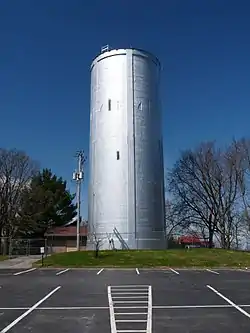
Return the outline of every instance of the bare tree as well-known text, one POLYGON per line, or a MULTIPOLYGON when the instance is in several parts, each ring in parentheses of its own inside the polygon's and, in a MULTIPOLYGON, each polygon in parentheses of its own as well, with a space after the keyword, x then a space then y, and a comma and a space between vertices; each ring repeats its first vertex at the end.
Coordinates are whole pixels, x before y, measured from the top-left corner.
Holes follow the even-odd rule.
POLYGON ((225 151, 221 151, 220 149, 216 149, 215 144, 210 142, 201 144, 195 151, 190 150, 183 153, 180 159, 174 167, 169 177, 170 191, 176 200, 180 201, 187 211, 192 211, 193 215, 193 224, 204 226, 208 235, 209 247, 213 247, 213 238, 215 234, 219 234, 223 248, 228 248, 231 244, 231 236, 234 229, 233 224, 234 221, 233 216, 234 208, 239 196, 239 185, 242 178, 242 156, 237 145, 233 144, 225 151))
POLYGON ((220 234, 221 244, 222 248, 230 248, 233 242, 239 221, 238 217, 237 206, 239 205, 240 195, 240 186, 244 172, 243 167, 243 156, 238 144, 235 140, 225 151, 218 162, 221 170, 219 179, 215 178, 215 180, 218 184, 218 198, 219 216, 217 228, 217 232, 220 234))
POLYGON ((185 206, 180 203, 179 202, 167 199, 165 203, 166 221, 166 236, 167 240, 173 236, 175 234, 181 233, 185 230, 187 230, 192 220, 192 215, 188 213, 185 206))
MULTIPOLYGON (((244 247, 244 243, 247 235, 249 235, 249 229, 245 219, 244 215, 242 215, 242 210, 240 211, 236 211, 236 209, 231 217, 232 221, 230 224, 230 228, 227 231, 226 238, 228 246, 229 244, 228 248, 240 249, 240 248, 244 247)), ((220 234, 216 234, 219 243, 223 248, 224 243, 223 239, 220 234)))
POLYGON ((245 221, 248 225, 250 229, 250 175, 250 140, 248 139, 243 138, 237 142, 235 140, 234 145, 235 145, 242 156, 241 164, 242 170, 242 174, 240 180, 240 190, 243 207, 243 215, 245 221))
POLYGON ((214 147, 214 143, 206 143, 208 144, 203 144, 195 151, 190 150, 183 153, 181 157, 177 162, 169 176, 169 188, 175 199, 180 202, 185 207, 187 211, 192 211, 194 218, 197 222, 202 223, 207 227, 209 235, 209 244, 212 248, 214 234, 216 227, 216 215, 217 211, 216 192, 211 184, 210 177, 211 179, 211 172, 215 173, 218 172, 216 163, 214 147))
MULTIPOLYGON (((19 213, 22 200, 22 194, 29 185, 32 178, 38 169, 37 164, 33 161, 23 152, 16 150, 12 150, 0 149, 0 229, 2 240, 7 239, 14 236, 20 226, 19 223, 19 213)), ((6 249, 6 243, 4 247, 6 249)))
POLYGON ((89 225, 88 241, 89 245, 94 248, 95 258, 99 257, 99 253, 101 249, 105 242, 107 242, 108 236, 107 234, 99 233, 96 231, 96 227, 95 225, 91 225, 90 227, 89 225))

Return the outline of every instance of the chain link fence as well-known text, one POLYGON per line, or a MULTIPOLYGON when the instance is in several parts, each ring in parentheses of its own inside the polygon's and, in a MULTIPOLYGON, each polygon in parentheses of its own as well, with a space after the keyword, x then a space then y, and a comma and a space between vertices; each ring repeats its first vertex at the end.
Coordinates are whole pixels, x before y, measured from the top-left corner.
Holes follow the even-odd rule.
MULTIPOLYGON (((169 234, 161 232, 155 232, 151 233, 149 238, 142 234, 123 234, 116 232, 111 233, 88 233, 88 235, 80 235, 80 250, 94 250, 98 247, 101 251, 103 249, 118 250, 141 249, 166 249, 199 248, 204 248, 208 247, 208 239, 203 236, 204 235, 185 233, 169 234)), ((41 247, 44 247, 45 256, 55 253, 76 251, 77 237, 73 235, 60 237, 54 236, 49 236, 45 239, 16 239, 0 238, 0 255, 7 255, 11 257, 39 255, 41 247)), ((215 242, 214 247, 220 247, 215 242)))
POLYGON ((46 251, 47 247, 47 240, 45 239, 23 239, 19 238, 15 239, 11 239, 2 237, 1 239, 0 237, 0 254, 9 256, 11 258, 22 256, 27 256, 38 255, 42 252, 40 252, 41 247, 44 247, 47 255, 48 251, 46 251))
MULTIPOLYGON (((5 255, 11 258, 23 256, 28 256, 37 255, 41 254, 41 247, 43 247, 45 255, 49 255, 55 253, 65 252, 76 251, 77 247, 77 240, 76 236, 67 236, 63 237, 48 237, 45 239, 24 239, 18 238, 14 239, 4 238, 5 237, 0 238, 0 255, 5 255)), ((87 236, 80 236, 80 250, 86 250, 87 236)))

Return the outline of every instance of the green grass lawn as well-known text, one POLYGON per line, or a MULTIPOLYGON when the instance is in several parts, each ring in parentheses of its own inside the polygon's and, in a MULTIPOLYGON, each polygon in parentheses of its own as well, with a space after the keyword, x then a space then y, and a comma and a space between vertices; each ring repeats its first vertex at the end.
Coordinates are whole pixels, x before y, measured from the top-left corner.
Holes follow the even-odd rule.
MULTIPOLYGON (((180 267, 250 267, 250 253, 241 251, 237 251, 218 249, 194 249, 186 250, 180 249, 174 250, 164 250, 152 251, 148 250, 112 251, 101 251, 98 258, 95 258, 94 251, 71 252, 67 253, 54 254, 44 259, 44 266, 47 267, 121 267, 125 268, 128 267, 180 267)), ((35 263, 35 266, 41 265, 41 261, 35 263)))
POLYGON ((2 261, 8 259, 8 257, 6 256, 0 255, 0 261, 2 261))

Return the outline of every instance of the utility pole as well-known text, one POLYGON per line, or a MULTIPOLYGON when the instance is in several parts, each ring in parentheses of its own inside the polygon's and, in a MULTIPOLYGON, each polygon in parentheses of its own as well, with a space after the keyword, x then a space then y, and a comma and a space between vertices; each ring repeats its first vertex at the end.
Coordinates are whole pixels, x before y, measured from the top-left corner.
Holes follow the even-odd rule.
POLYGON ((76 155, 74 156, 78 158, 77 169, 73 174, 73 180, 77 181, 76 182, 76 191, 77 211, 77 235, 76 233, 77 239, 76 243, 77 251, 81 250, 80 249, 80 231, 81 213, 80 209, 81 201, 81 183, 84 177, 84 173, 83 169, 84 163, 86 160, 85 156, 83 151, 77 151, 76 155))

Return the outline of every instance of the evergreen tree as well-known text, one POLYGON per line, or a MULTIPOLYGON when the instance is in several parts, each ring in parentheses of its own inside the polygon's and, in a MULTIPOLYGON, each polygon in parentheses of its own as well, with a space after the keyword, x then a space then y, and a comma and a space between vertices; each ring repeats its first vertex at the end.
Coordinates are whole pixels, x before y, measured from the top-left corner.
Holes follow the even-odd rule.
POLYGON ((70 194, 66 187, 66 182, 61 177, 59 178, 48 169, 44 169, 32 179, 31 183, 24 196, 22 206, 21 215, 20 217, 22 221, 21 225, 23 226, 24 233, 32 234, 37 237, 43 237, 43 236, 47 229, 53 226, 61 226, 72 220, 76 215, 76 205, 73 204, 74 195, 70 194))

